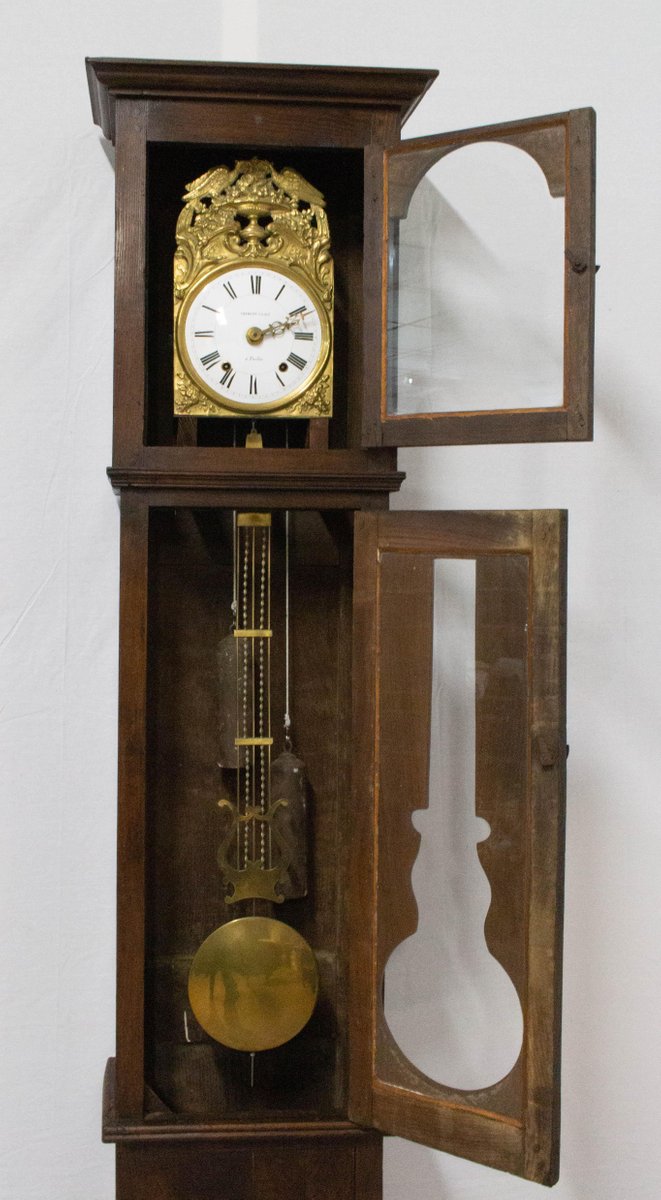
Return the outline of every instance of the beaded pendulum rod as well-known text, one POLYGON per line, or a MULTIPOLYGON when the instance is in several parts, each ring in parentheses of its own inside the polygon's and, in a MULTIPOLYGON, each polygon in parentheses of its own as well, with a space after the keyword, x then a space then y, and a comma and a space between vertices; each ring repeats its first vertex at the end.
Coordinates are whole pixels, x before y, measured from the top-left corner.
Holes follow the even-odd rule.
POLYGON ((237 680, 237 747, 241 753, 242 779, 237 782, 237 809, 239 813, 239 856, 237 867, 244 870, 251 864, 257 864, 264 871, 270 867, 271 839, 266 827, 270 801, 271 738, 270 717, 270 630, 271 516, 266 513, 239 513, 236 519, 236 543, 235 572, 237 583, 238 625, 234 634, 239 640, 237 680))

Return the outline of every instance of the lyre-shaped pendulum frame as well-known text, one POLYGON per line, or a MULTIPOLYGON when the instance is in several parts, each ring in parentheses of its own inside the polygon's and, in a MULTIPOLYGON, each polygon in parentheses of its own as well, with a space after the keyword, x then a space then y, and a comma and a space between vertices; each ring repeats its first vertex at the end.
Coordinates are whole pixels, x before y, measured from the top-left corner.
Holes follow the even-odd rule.
POLYGON ((222 924, 204 941, 194 957, 189 976, 189 996, 194 1015, 207 1033, 226 1046, 251 1052, 280 1046, 301 1030, 314 1011, 318 989, 318 971, 313 952, 303 936, 283 922, 255 913, 255 901, 279 903, 292 894, 290 867, 291 845, 285 830, 274 818, 289 804, 288 798, 271 799, 271 698, 270 694, 271 618, 271 515, 267 513, 240 513, 235 521, 234 587, 236 690, 236 801, 224 797, 217 803, 228 819, 218 857, 222 876, 227 888, 226 905, 253 901, 253 913, 222 924))

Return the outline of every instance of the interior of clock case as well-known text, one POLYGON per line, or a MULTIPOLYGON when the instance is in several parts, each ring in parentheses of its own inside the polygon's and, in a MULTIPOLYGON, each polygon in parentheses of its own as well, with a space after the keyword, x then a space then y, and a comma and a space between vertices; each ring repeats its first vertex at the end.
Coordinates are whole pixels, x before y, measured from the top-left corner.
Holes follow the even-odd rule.
MULTIPOLYGON (((149 445, 172 445, 182 438, 181 423, 173 414, 172 363, 172 263, 175 247, 175 229, 187 185, 203 173, 218 166, 253 157, 265 158, 278 168, 293 167, 323 193, 326 201, 335 274, 333 419, 328 425, 331 448, 342 448, 355 443, 357 435, 348 425, 350 398, 360 385, 362 364, 363 279, 362 274, 363 216, 363 150, 264 147, 259 145, 197 145, 159 142, 149 144, 147 182, 147 363, 145 443, 149 445)), ((223 418, 186 418, 185 441, 212 446, 243 446, 252 421, 223 418)), ((288 446, 294 448, 306 446, 308 420, 283 418, 258 421, 266 447, 288 446)))
MULTIPOLYGON (((350 669, 352 549, 352 516, 344 513, 292 512, 290 532, 290 673, 293 752, 304 762, 308 779, 307 812, 308 896, 273 906, 273 916, 298 930, 313 948, 320 973, 320 995, 311 1020, 295 1038, 279 1048, 257 1054, 252 1086, 249 1054, 220 1046, 199 1027, 188 1002, 187 981, 191 961, 200 944, 215 928, 241 914, 224 902, 224 887, 217 860, 221 832, 217 800, 231 783, 217 765, 219 716, 218 643, 231 629, 233 535, 231 510, 168 508, 152 510, 149 547, 148 770, 146 841, 146 928, 145 1077, 154 1111, 178 1117, 239 1120, 243 1111, 253 1120, 341 1114, 345 1107, 345 948, 344 909, 351 711, 350 669)), ((285 513, 272 513, 271 642, 271 719, 275 756, 284 749, 285 598, 284 579, 285 513)))

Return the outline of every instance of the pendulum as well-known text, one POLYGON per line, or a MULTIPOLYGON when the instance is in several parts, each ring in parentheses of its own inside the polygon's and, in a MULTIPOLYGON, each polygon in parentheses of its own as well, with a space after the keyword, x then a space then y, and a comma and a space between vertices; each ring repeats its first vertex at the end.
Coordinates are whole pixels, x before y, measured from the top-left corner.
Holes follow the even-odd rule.
POLYGON ((192 1010, 203 1029, 222 1045, 252 1053, 285 1044, 306 1025, 314 1009, 318 990, 318 968, 310 945, 295 929, 270 915, 273 905, 307 895, 305 768, 291 751, 289 703, 289 522, 286 518, 286 652, 285 751, 272 761, 271 724, 271 513, 240 513, 235 516, 233 580, 233 628, 231 636, 221 640, 217 659, 221 704, 218 753, 219 765, 236 771, 235 798, 222 797, 217 804, 225 818, 224 834, 217 857, 226 891, 225 905, 241 905, 243 914, 217 927, 198 948, 190 970, 188 988, 192 1010), (230 720, 234 727, 234 738, 230 737, 230 720))

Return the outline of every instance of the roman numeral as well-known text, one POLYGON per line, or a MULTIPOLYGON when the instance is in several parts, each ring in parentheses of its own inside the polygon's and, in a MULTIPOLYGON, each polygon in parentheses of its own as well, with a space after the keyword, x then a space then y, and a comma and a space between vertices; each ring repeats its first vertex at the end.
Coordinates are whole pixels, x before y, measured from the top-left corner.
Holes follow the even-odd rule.
POLYGON ((231 282, 228 281, 223 283, 224 288, 228 294, 232 299, 236 299, 237 295, 235 291, 231 282))
POLYGON ((261 294, 261 285, 262 279, 261 275, 251 275, 251 290, 253 294, 257 295, 261 294))
POLYGON ((280 288, 275 297, 276 301, 280 296, 286 285, 284 283, 280 288))
POLYGON ((216 313, 218 313, 221 311, 217 309, 205 304, 201 306, 209 311, 216 313))
POLYGON ((290 311, 289 316, 292 317, 302 314, 306 311, 306 305, 304 304, 295 309, 290 311))
POLYGON ((206 338, 214 336, 214 330, 203 330, 201 331, 195 331, 194 337, 198 338, 206 338))
POLYGON ((201 356, 200 361, 208 371, 220 358, 220 354, 218 350, 214 350, 205 355, 201 356))
POLYGON ((229 391, 234 380, 235 374, 231 367, 230 367, 225 370, 223 375, 220 380, 220 384, 226 387, 229 391))
POLYGON ((299 340, 312 341, 314 336, 313 332, 309 332, 295 331, 294 334, 294 339, 299 340))
POLYGON ((251 374, 250 377, 250 384, 249 395, 258 395, 257 386, 257 378, 251 374))
POLYGON ((293 352, 288 355, 287 361, 301 370, 305 367, 307 360, 303 359, 298 355, 293 352))

